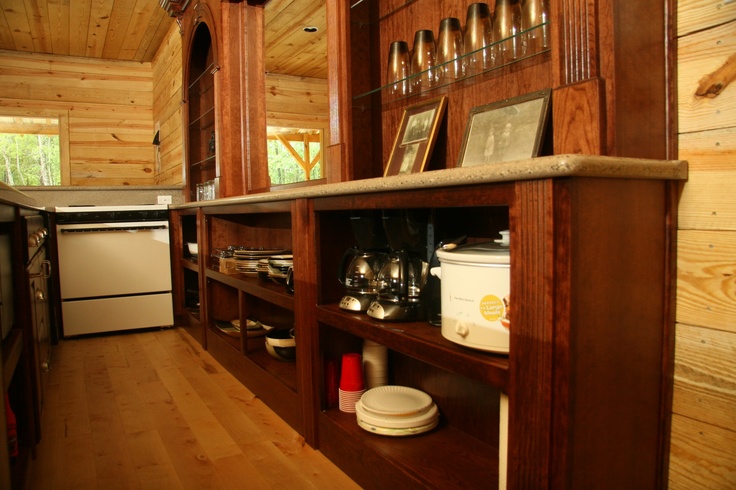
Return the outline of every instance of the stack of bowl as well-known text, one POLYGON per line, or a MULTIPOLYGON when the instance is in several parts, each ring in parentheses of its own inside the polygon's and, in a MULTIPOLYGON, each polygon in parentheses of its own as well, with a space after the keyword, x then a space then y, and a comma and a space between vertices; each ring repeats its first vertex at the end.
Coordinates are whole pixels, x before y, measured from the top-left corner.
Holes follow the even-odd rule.
POLYGON ((269 277, 275 282, 282 285, 286 284, 287 275, 289 268, 293 267, 293 255, 274 255, 270 257, 268 261, 269 271, 269 277))
POLYGON ((372 433, 389 436, 404 436, 424 433, 436 427, 439 420, 439 410, 428 393, 409 387, 393 385, 388 385, 367 390, 355 405, 355 410, 358 426, 372 433))
POLYGON ((296 345, 293 329, 282 329, 274 328, 266 332, 266 348, 270 355, 277 359, 285 361, 294 361, 296 358, 296 345))

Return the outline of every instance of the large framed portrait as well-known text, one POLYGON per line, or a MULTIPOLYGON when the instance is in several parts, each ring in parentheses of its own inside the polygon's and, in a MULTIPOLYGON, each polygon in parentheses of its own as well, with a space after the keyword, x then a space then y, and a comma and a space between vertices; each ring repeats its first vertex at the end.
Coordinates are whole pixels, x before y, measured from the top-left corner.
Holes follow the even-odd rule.
POLYGON ((384 176, 390 176, 421 172, 424 168, 437 138, 438 130, 444 116, 447 100, 446 95, 442 97, 414 105, 405 109, 384 174, 384 176))
POLYGON ((551 90, 537 92, 474 108, 470 111, 457 167, 468 167, 530 158, 538 156, 548 118, 550 94, 551 90))

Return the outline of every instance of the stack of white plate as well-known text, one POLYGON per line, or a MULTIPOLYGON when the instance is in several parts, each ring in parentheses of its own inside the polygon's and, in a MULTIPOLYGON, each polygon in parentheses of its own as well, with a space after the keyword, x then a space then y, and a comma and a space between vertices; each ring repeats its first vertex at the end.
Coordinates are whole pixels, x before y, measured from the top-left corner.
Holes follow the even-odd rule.
POLYGON ((241 273, 249 275, 257 275, 259 260, 264 259, 268 260, 272 255, 287 252, 285 249, 271 248, 262 248, 239 246, 232 246, 233 256, 237 259, 236 266, 236 270, 241 273))
POLYGON ((439 420, 439 410, 428 393, 409 387, 393 385, 388 385, 367 390, 355 405, 356 418, 359 426, 367 431, 377 434, 391 436, 404 436, 424 433, 436 427, 439 420))

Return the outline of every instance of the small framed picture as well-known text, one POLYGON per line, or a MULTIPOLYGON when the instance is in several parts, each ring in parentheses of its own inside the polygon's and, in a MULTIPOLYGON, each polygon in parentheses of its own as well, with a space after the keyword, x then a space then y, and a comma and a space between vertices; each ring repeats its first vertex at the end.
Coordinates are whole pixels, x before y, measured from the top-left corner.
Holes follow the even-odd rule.
POLYGON ((439 127, 445 112, 447 98, 445 96, 424 102, 405 109, 384 174, 384 176, 390 176, 421 172, 424 168, 436 140, 439 127))
POLYGON ((550 95, 550 90, 545 90, 471 109, 457 167, 466 167, 532 158, 538 156, 548 116, 550 95))

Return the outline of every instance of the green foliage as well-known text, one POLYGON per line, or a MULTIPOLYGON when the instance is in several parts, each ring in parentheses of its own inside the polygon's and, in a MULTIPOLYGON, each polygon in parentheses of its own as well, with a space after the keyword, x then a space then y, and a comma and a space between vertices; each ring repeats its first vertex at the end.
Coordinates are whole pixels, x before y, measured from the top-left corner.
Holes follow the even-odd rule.
POLYGON ((27 134, 0 134, 0 181, 15 186, 49 186, 60 185, 60 161, 59 140, 58 136, 27 134))
MULTIPOLYGON (((304 171, 294 159, 287 149, 277 140, 268 140, 268 166, 271 185, 277 185, 301 182, 307 180, 304 171)), ((321 162, 318 162, 311 171, 309 180, 321 179, 321 162)), ((304 144, 299 142, 293 142, 292 145, 296 152, 303 158, 304 156, 304 144)), ((311 160, 319 149, 319 144, 310 144, 310 158, 311 160)))

